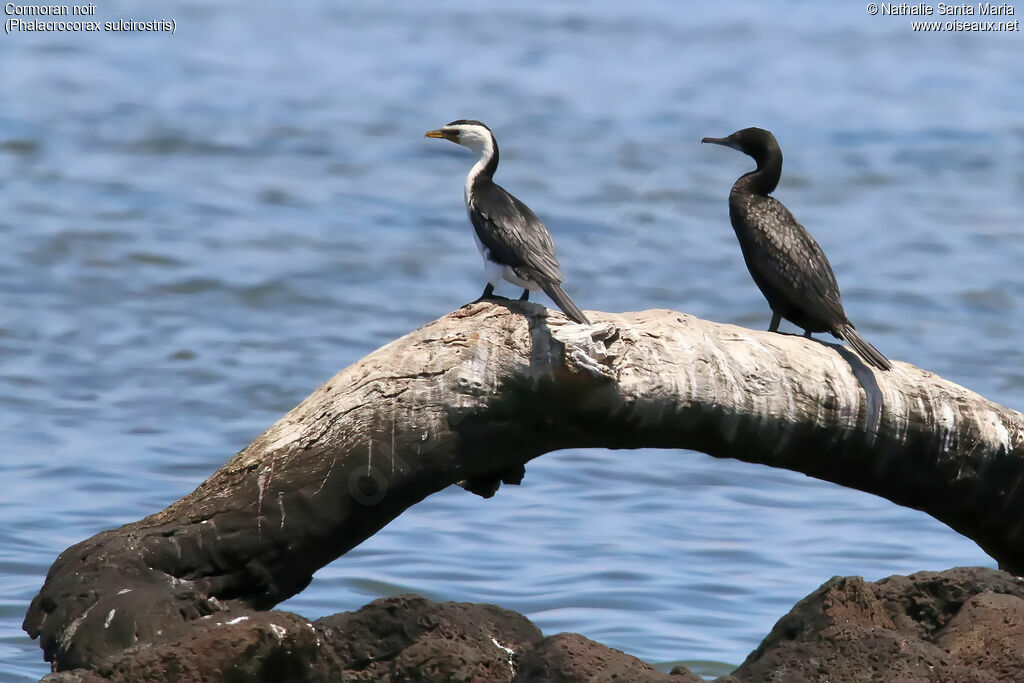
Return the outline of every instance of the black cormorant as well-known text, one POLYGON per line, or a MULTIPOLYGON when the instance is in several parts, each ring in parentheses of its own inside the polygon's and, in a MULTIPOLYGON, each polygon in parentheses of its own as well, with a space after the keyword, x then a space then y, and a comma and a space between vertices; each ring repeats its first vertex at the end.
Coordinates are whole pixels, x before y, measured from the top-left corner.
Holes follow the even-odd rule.
POLYGON ((468 214, 474 228, 476 244, 484 260, 487 284, 480 299, 492 297, 495 286, 503 279, 525 289, 519 300, 527 301, 530 290, 543 290, 567 316, 579 323, 590 324, 589 320, 559 286, 563 279, 550 234, 544 225, 529 207, 494 182, 493 177, 498 165, 499 153, 495 137, 487 126, 476 120, 456 120, 438 129, 427 132, 426 137, 446 139, 469 148, 481 155, 466 178, 465 199, 468 214))
POLYGON ((758 128, 746 128, 723 138, 704 137, 701 142, 723 145, 745 153, 756 161, 756 169, 741 176, 732 187, 729 198, 730 217, 749 272, 767 300, 773 313, 769 329, 776 332, 782 317, 804 329, 807 337, 813 332, 827 332, 848 342, 868 363, 884 371, 892 367, 889 360, 859 335, 845 313, 833 270, 818 243, 779 201, 769 195, 776 188, 780 178, 783 158, 779 145, 771 132, 758 128))

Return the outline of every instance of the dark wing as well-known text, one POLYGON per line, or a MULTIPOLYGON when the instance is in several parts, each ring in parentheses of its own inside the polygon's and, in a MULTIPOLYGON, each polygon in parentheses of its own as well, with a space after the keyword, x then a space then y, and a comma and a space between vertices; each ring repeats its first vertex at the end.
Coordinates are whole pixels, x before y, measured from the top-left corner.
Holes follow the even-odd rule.
POLYGON ((763 279, 793 306, 818 319, 831 325, 839 324, 847 321, 840 297, 839 288, 829 261, 818 244, 802 225, 798 223, 786 207, 773 197, 746 195, 741 201, 748 202, 745 207, 735 207, 734 228, 738 218, 743 222, 743 229, 736 228, 749 267, 763 279))
POLYGON ((482 180, 474 185, 470 196, 469 214, 477 235, 481 242, 490 252, 493 260, 517 269, 525 269, 526 279, 535 280, 538 276, 550 282, 560 283, 563 279, 554 251, 554 246, 548 230, 530 208, 492 181, 482 180))

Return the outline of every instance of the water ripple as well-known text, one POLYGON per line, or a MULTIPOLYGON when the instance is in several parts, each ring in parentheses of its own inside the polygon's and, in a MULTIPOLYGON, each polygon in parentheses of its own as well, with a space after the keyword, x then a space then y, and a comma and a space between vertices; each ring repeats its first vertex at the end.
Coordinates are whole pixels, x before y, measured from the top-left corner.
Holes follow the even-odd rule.
MULTIPOLYGON (((902 21, 865 17, 862 9, 743 1, 726 13, 712 5, 590 3, 586 8, 530 2, 502 8, 445 0, 430 5, 362 6, 320 2, 294 9, 186 2, 172 9, 187 30, 165 40, 83 41, 47 34, 11 37, 2 46, 8 97, 0 99, 0 236, 0 428, 5 433, 0 541, 0 681, 36 679, 47 671, 38 649, 20 630, 21 617, 57 553, 84 537, 150 513, 183 495, 325 379, 375 348, 475 298, 484 284, 460 198, 468 153, 422 137, 424 131, 457 117, 482 118, 498 131, 503 151, 499 179, 536 209, 554 233, 570 294, 587 308, 616 311, 666 307, 725 322, 765 328, 770 317, 742 262, 727 216, 727 189, 751 160, 697 142, 750 124, 773 129, 787 155, 778 193, 830 254, 851 317, 889 357, 909 360, 1011 406, 1024 406, 1023 339, 1024 185, 1024 72, 1015 35, 963 35, 952 41, 914 39, 902 21)), ((736 666, 792 604, 833 574, 883 575, 991 562, 974 544, 920 513, 794 474, 686 452, 560 451, 530 463, 524 483, 486 501, 454 488, 429 498, 345 557, 321 570, 309 588, 283 606, 313 617, 359 606, 374 597, 412 590, 436 599, 491 602, 524 612, 547 632, 574 630, 668 668, 680 662, 709 677, 736 666)), ((131 4, 116 0, 104 12, 131 12, 131 4)))

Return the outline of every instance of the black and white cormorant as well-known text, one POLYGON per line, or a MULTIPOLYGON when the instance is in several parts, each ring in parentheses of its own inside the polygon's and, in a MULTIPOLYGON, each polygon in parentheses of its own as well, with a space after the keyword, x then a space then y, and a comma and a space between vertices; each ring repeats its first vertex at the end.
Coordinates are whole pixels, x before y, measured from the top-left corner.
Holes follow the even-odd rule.
POLYGON ((773 310, 769 331, 777 331, 782 317, 804 329, 807 337, 813 332, 827 332, 848 342, 868 363, 884 371, 892 367, 889 360, 859 335, 845 314, 838 285, 829 262, 819 245, 783 204, 769 195, 777 187, 781 174, 783 155, 772 132, 758 128, 746 128, 723 138, 703 137, 702 142, 727 146, 751 156, 756 162, 756 169, 741 176, 732 187, 729 198, 730 217, 750 274, 773 310))
POLYGON ((427 132, 426 137, 445 139, 466 147, 478 153, 480 157, 467 176, 465 188, 465 201, 469 217, 474 229, 476 243, 484 261, 487 284, 480 299, 491 298, 496 285, 504 279, 524 289, 520 301, 526 301, 531 290, 543 290, 567 316, 579 323, 590 324, 589 320, 560 287, 563 278, 550 234, 544 225, 530 208, 492 180, 498 165, 499 153, 495 137, 487 126, 476 120, 456 120, 438 129, 427 132))

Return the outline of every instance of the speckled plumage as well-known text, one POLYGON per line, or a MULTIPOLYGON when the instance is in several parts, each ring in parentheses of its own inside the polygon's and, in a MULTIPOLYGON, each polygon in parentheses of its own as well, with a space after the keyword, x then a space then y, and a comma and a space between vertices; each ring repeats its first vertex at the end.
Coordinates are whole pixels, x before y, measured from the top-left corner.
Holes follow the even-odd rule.
POLYGON ((826 256, 816 241, 780 202, 772 197, 753 194, 735 186, 729 196, 730 217, 748 268, 755 282, 764 294, 773 310, 803 329, 813 332, 831 332, 836 325, 848 322, 841 302, 838 284, 826 256))
POLYGON ((757 161, 757 169, 743 175, 734 184, 729 197, 730 218, 750 274, 774 311, 769 330, 776 331, 781 317, 803 328, 808 336, 814 332, 828 332, 846 341, 869 363, 882 370, 891 369, 891 363, 873 346, 861 338, 845 314, 838 285, 829 261, 816 241, 781 202, 769 195, 776 187, 781 176, 782 152, 770 131, 748 127, 725 138, 705 138, 701 141, 727 146, 747 154, 757 161))

